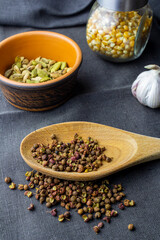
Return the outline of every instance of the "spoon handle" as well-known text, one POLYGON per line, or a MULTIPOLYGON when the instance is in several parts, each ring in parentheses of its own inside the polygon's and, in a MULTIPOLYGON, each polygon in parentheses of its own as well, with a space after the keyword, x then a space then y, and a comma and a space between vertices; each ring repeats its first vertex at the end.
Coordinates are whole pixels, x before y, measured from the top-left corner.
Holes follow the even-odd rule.
POLYGON ((137 150, 135 154, 129 161, 127 165, 130 166, 132 166, 149 161, 159 159, 160 157, 160 138, 158 138, 143 136, 138 134, 130 133, 129 131, 129 135, 134 139, 137 144, 137 150))

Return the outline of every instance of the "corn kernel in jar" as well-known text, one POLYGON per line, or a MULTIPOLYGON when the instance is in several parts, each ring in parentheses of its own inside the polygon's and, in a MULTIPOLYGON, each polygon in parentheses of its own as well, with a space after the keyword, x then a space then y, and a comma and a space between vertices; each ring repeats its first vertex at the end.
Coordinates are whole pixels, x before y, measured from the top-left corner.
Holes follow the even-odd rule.
POLYGON ((123 12, 119 11, 114 11, 107 9, 96 3, 96 5, 94 6, 87 24, 86 32, 86 36, 89 47, 94 51, 101 54, 105 56, 107 60, 120 61, 125 61, 132 60, 138 57, 142 52, 146 44, 148 39, 152 21, 152 12, 146 11, 146 8, 134 11, 123 12), (139 29, 140 23, 142 23, 142 19, 145 13, 145 17, 144 26, 141 26, 142 30, 140 33, 139 29), (141 46, 136 47, 139 41, 141 46), (140 50, 137 54, 137 47, 140 50))

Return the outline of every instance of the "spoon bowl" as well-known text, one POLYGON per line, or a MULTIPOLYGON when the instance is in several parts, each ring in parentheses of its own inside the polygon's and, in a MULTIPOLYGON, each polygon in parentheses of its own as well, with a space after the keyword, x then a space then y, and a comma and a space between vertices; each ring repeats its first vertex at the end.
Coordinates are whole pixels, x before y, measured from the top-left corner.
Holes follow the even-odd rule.
POLYGON ((55 124, 37 130, 31 133, 24 138, 21 143, 20 150, 22 157, 27 164, 32 168, 44 174, 61 179, 81 181, 87 181, 99 179, 109 175, 137 164, 145 162, 156 159, 160 158, 160 139, 158 138, 149 137, 129 132, 115 128, 99 124, 88 122, 67 122, 65 123, 55 124), (82 137, 85 141, 90 135, 93 139, 97 139, 100 146, 104 146, 106 149, 105 154, 109 157, 113 157, 113 160, 109 163, 104 161, 102 166, 96 171, 85 173, 71 172, 55 171, 49 168, 44 167, 40 164, 32 156, 31 147, 36 143, 40 143, 47 144, 52 142, 51 136, 53 133, 56 134, 59 140, 67 143, 71 141, 76 133, 82 137))

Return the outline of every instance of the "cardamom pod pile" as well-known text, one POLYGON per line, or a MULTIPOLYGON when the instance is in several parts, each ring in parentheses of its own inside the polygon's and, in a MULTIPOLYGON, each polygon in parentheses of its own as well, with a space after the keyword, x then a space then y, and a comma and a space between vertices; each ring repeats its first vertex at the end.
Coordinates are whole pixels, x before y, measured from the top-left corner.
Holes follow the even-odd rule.
POLYGON ((26 58, 22 56, 18 56, 15 58, 15 62, 10 69, 6 70, 5 74, 3 75, 8 78, 15 81, 25 83, 40 83, 55 79, 65 74, 69 71, 70 71, 71 67, 68 67, 67 62, 62 62, 49 59, 41 57, 37 57, 36 59, 29 60, 26 58))

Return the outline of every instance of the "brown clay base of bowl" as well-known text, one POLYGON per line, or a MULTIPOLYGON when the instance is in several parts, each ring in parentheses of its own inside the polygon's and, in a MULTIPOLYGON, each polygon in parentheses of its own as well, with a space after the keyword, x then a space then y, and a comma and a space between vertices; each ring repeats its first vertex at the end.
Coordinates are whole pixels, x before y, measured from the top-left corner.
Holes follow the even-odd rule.
POLYGON ((15 88, 11 86, 5 86, 1 83, 1 89, 4 95, 4 96, 9 103, 15 107, 23 110, 32 111, 42 111, 49 110, 58 106, 62 104, 68 100, 73 94, 75 91, 77 74, 75 72, 75 74, 58 85, 53 85, 52 84, 50 88, 37 87, 36 89, 30 88, 15 88))
POLYGON ((70 96, 69 96, 65 99, 56 105, 46 107, 42 108, 37 108, 39 109, 35 108, 31 108, 31 109, 19 106, 11 102, 5 97, 5 98, 7 101, 9 103, 13 106, 19 109, 23 110, 36 112, 41 111, 45 111, 50 110, 59 106, 63 104, 70 99, 73 95, 72 93, 70 96))

